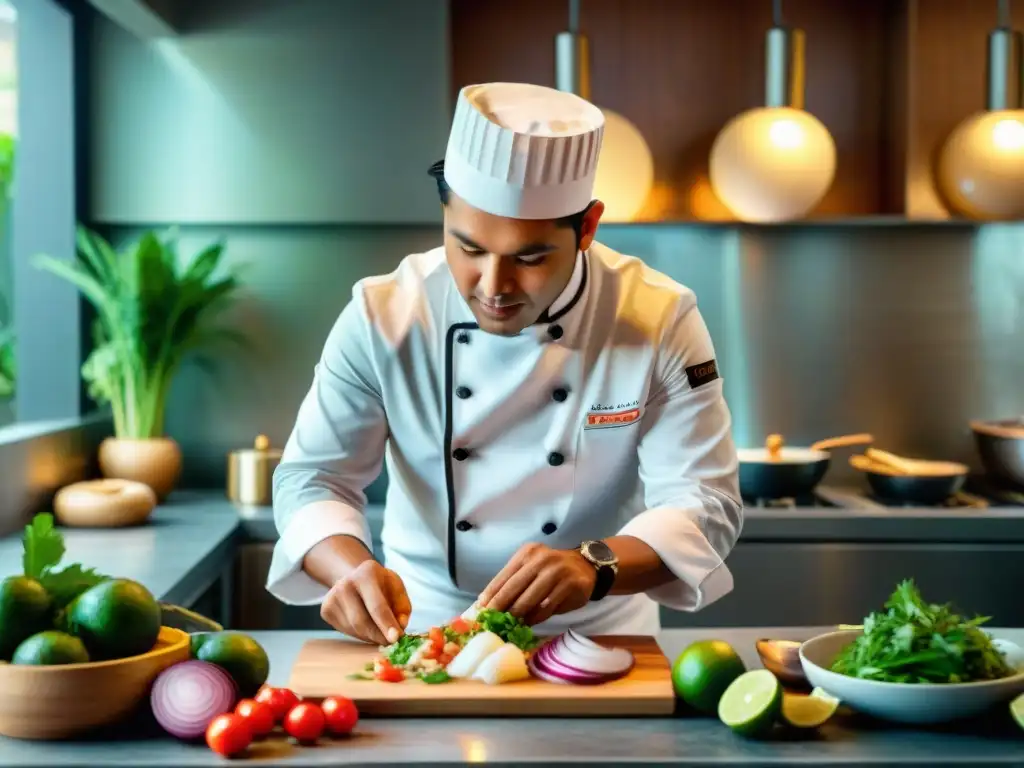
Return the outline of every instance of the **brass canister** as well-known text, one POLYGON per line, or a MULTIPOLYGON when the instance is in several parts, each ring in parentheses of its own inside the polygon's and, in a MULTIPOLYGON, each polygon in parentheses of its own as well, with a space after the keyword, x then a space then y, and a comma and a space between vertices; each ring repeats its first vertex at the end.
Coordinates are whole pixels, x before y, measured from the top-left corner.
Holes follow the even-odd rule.
POLYGON ((250 505, 270 505, 272 501, 272 486, 273 474, 281 459, 282 450, 271 448, 269 439, 263 434, 256 437, 253 449, 242 449, 231 452, 228 458, 228 479, 227 496, 234 502, 250 505))

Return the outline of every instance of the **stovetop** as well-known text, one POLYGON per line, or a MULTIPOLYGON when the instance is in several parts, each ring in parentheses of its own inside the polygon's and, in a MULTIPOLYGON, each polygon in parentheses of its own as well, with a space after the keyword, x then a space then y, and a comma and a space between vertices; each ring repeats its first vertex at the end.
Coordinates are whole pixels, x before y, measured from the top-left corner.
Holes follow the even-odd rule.
MULTIPOLYGON (((919 503, 900 503, 874 497, 869 488, 854 486, 835 486, 820 484, 811 495, 795 498, 771 499, 744 499, 748 507, 763 509, 832 508, 866 509, 930 508, 919 503)), ((983 475, 968 477, 961 492, 932 507, 936 509, 973 509, 1024 507, 1024 491, 1009 487, 983 475)))

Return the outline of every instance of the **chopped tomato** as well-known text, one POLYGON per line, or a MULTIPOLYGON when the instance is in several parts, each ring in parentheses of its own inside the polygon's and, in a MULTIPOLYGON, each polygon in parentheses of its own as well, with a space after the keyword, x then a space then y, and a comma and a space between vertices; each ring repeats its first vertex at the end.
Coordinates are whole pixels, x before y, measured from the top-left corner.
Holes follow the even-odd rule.
POLYGON ((439 649, 443 647, 445 642, 444 634, 442 629, 438 627, 433 627, 429 630, 428 637, 429 641, 435 648, 439 649))
POLYGON ((437 659, 441 652, 441 648, 431 642, 421 654, 421 658, 428 659, 437 659))
POLYGON ((441 654, 437 659, 439 663, 442 667, 446 667, 452 661, 452 657, 446 654, 441 654))
POLYGON ((467 634, 471 629, 469 622, 462 617, 458 617, 451 622, 449 626, 451 630, 457 634, 467 634))
POLYGON ((391 665, 389 661, 383 660, 380 664, 376 675, 377 679, 384 682, 402 682, 405 678, 404 673, 399 669, 391 665))

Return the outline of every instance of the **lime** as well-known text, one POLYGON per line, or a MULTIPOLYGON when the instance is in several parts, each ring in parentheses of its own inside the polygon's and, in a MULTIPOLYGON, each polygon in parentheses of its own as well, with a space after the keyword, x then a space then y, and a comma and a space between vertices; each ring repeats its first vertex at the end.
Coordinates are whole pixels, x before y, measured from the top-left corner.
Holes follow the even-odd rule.
POLYGON ((124 658, 143 654, 151 650, 156 644, 161 625, 161 610, 158 602, 146 588, 134 581, 123 579, 111 579, 92 587, 82 594, 69 606, 67 623, 72 633, 81 638, 94 660, 124 658))
POLYGON ((1020 727, 1024 730, 1024 694, 1020 694, 1010 703, 1010 711, 1013 718, 1020 727))
POLYGON ((730 684, 719 701, 718 708, 719 719, 736 733, 750 737, 757 737, 767 734, 774 726, 779 716, 782 705, 783 695, 782 687, 778 679, 769 671, 762 668, 743 673, 730 684))
POLYGON ((693 643, 683 650, 674 663, 672 669, 672 679, 676 694, 692 707, 705 714, 714 714, 723 693, 730 684, 746 671, 744 663, 732 646, 722 640, 701 640, 693 643))
POLYGON ((196 650, 196 658, 216 665, 224 669, 237 684, 240 696, 245 698, 254 696, 266 681, 269 674, 269 659, 263 647, 250 636, 239 632, 220 632, 209 634, 196 650))
POLYGON ((810 695, 806 695, 784 692, 781 711, 783 720, 790 725, 799 728, 816 728, 823 724, 833 716, 839 707, 840 701, 820 688, 815 688, 810 695))
POLYGON ((13 654, 12 663, 19 665, 54 665, 84 663, 89 661, 87 650, 80 639, 59 631, 49 630, 33 635, 20 644, 13 654))
POLYGON ((50 626, 52 600, 44 587, 36 580, 23 576, 11 576, 0 581, 0 659, 9 660, 17 647, 26 639, 32 635, 42 631, 50 626))

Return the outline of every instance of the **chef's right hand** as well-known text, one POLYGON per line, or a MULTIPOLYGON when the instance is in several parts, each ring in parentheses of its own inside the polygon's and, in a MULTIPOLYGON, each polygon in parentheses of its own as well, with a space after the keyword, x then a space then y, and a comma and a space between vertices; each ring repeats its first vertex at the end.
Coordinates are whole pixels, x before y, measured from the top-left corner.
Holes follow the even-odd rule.
POLYGON ((411 605, 403 583, 397 573, 386 568, 375 560, 369 559, 362 562, 334 584, 322 602, 321 615, 325 621, 340 632, 355 638, 380 645, 392 644, 401 637, 409 620, 411 605))

